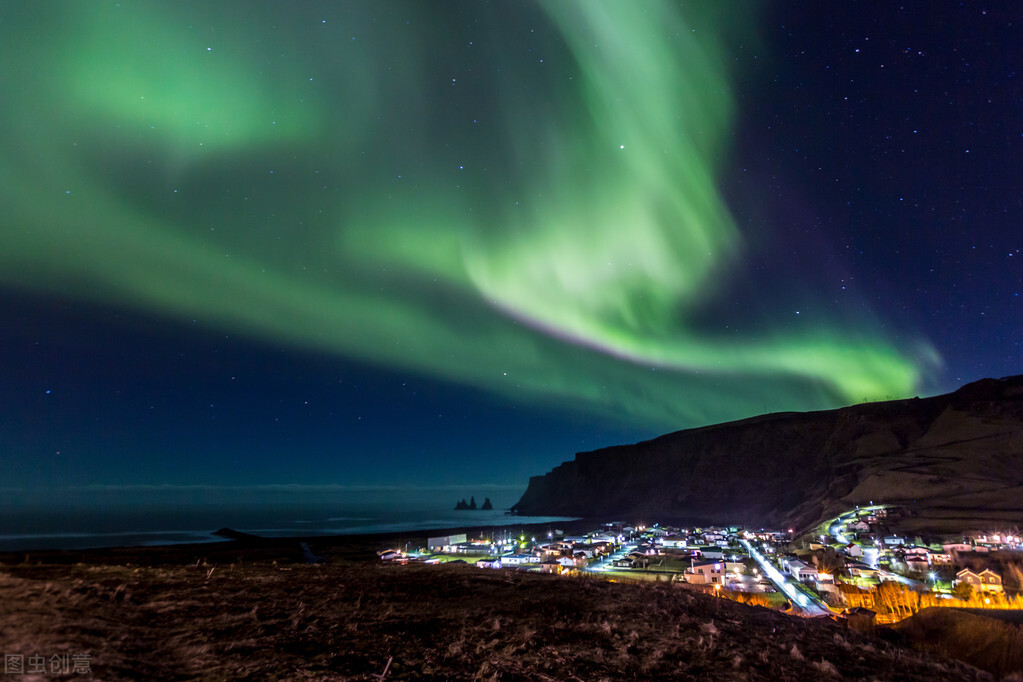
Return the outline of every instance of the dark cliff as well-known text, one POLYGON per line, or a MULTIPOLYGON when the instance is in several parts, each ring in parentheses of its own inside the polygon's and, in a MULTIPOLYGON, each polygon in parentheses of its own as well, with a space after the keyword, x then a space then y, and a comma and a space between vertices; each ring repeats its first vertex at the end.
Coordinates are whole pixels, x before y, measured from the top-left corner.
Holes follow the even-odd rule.
POLYGON ((686 518, 750 524, 809 524, 836 510, 867 502, 913 502, 920 507, 946 510, 946 516, 975 509, 1022 515, 1023 503, 1023 375, 998 380, 984 379, 942 396, 856 405, 830 411, 772 414, 729 423, 675 432, 649 441, 580 453, 543 476, 532 477, 525 493, 515 506, 517 513, 535 515, 624 516, 634 519, 686 518))

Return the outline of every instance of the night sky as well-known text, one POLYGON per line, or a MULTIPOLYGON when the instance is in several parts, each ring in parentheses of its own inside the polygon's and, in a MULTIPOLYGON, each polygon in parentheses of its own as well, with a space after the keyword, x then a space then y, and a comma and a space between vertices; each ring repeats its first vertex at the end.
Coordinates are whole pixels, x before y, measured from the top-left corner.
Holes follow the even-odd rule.
POLYGON ((0 11, 0 487, 9 493, 97 486, 427 486, 501 484, 516 490, 576 452, 767 412, 824 409, 870 400, 940 394, 971 380, 1022 373, 1023 291, 1023 16, 1014 2, 686 2, 567 0, 555 2, 91 2, 7 3, 0 11))

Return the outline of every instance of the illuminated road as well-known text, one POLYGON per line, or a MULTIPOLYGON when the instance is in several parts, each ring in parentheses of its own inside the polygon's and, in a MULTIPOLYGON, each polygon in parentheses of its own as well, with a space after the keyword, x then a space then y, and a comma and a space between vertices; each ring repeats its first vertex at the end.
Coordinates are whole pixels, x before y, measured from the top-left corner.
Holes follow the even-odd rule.
POLYGON ((828 527, 828 532, 840 545, 848 545, 850 542, 849 538, 842 533, 841 530, 844 526, 845 522, 841 516, 828 527))
POLYGON ((817 598, 812 597, 801 590, 783 574, 746 540, 740 540, 741 544, 745 547, 750 556, 754 558, 760 565, 765 575, 796 605, 808 616, 830 616, 831 612, 825 604, 817 598))
POLYGON ((825 524, 828 534, 832 536, 839 544, 846 545, 850 543, 851 539, 843 533, 845 526, 851 521, 858 518, 866 513, 882 509, 884 509, 884 505, 874 505, 866 507, 858 508, 842 514, 825 524))

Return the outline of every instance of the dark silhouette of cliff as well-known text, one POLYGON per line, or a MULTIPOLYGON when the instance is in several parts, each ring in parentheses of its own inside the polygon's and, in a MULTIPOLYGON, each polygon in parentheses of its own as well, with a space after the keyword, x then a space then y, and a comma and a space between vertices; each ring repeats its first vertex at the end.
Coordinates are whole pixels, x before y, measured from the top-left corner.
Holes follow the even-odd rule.
POLYGON ((512 509, 526 515, 628 516, 633 519, 689 518, 762 525, 808 525, 855 504, 907 502, 921 514, 928 513, 960 525, 978 519, 1017 517, 1023 512, 1023 375, 996 380, 986 379, 965 386, 952 393, 933 397, 861 404, 829 411, 770 414, 728 423, 675 432, 649 441, 580 453, 543 476, 531 477, 527 491, 512 509))

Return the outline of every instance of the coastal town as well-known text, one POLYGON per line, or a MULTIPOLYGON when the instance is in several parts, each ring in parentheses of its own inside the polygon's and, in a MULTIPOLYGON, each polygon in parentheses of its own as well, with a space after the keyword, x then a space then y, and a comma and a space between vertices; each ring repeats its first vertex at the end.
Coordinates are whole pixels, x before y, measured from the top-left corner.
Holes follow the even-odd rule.
POLYGON ((381 561, 395 563, 470 564, 484 570, 527 571, 577 578, 597 578, 613 582, 636 581, 668 582, 721 597, 810 617, 826 616, 845 621, 852 627, 864 628, 897 622, 929 606, 1023 610, 1023 540, 1018 529, 963 534, 953 537, 906 536, 892 530, 907 509, 879 504, 855 508, 823 523, 810 532, 797 535, 792 529, 752 529, 735 526, 688 527, 607 522, 583 533, 567 534, 553 525, 538 536, 498 528, 471 538, 467 532, 429 537, 423 545, 380 550, 381 561))

